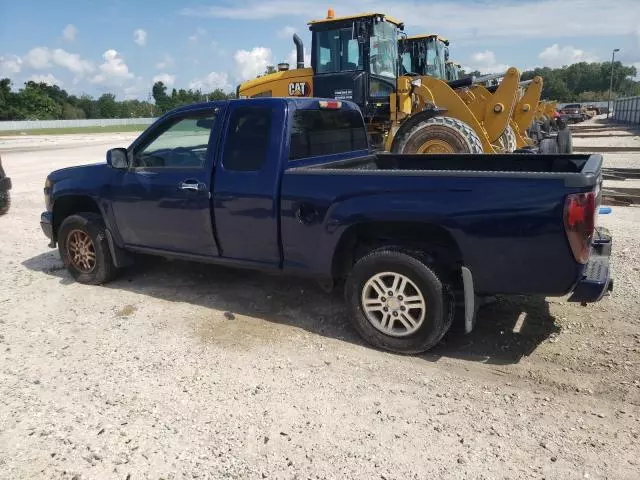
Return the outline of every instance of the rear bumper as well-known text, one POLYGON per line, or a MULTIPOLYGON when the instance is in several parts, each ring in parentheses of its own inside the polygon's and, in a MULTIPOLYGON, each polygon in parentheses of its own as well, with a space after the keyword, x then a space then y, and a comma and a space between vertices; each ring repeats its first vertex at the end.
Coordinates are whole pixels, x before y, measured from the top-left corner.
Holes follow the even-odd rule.
POLYGON ((49 247, 55 248, 56 244, 56 241, 53 234, 53 216, 52 212, 43 212, 41 215, 41 220, 40 222, 41 228, 46 237, 50 239, 49 247))
POLYGON ((610 261, 612 242, 612 238, 606 229, 599 228, 593 243, 592 253, 580 279, 568 300, 571 302, 578 302, 583 304, 596 302, 602 299, 605 294, 613 289, 613 282, 610 271, 610 261))

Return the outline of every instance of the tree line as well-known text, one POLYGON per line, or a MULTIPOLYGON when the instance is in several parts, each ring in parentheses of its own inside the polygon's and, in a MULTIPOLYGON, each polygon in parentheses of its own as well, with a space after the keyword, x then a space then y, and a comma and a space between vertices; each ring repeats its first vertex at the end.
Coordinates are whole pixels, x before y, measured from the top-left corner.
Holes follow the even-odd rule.
MULTIPOLYGON (((0 120, 30 120, 152 117, 160 115, 178 106, 203 101, 233 98, 234 94, 218 89, 207 93, 196 89, 173 89, 169 92, 167 86, 160 81, 153 84, 149 100, 116 100, 114 93, 106 93, 97 98, 86 95, 71 95, 60 87, 32 81, 28 81, 17 91, 12 91, 11 79, 0 79, 0 120)), ((554 69, 545 67, 523 72, 521 80, 528 80, 539 74, 544 80, 542 98, 564 102, 585 102, 607 100, 611 71, 611 62, 595 63, 583 63, 554 69)), ((633 80, 638 73, 634 67, 615 62, 613 80, 613 97, 640 95, 640 82, 633 80)), ((479 75, 479 71, 469 73, 479 75)), ((275 70, 272 66, 269 70, 275 70)))
POLYGON ((106 93, 96 98, 86 95, 74 96, 58 86, 29 81, 17 91, 12 91, 10 78, 0 79, 0 121, 11 120, 93 119, 98 118, 137 118, 158 116, 178 106, 197 102, 230 98, 234 96, 219 89, 209 93, 204 93, 199 90, 173 89, 167 93, 167 87, 161 82, 156 82, 152 88, 152 94, 149 100, 117 100, 114 93, 106 93))

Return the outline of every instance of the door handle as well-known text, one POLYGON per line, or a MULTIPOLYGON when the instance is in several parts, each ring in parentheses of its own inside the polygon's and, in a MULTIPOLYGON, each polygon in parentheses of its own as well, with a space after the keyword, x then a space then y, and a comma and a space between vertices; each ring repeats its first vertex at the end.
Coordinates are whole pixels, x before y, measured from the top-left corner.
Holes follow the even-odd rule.
POLYGON ((197 192, 203 190, 204 190, 205 185, 193 179, 188 179, 181 182, 179 183, 178 188, 185 191, 193 191, 197 192))
POLYGON ((304 225, 312 224, 316 220, 318 213, 314 207, 310 205, 306 204, 301 204, 295 212, 295 217, 298 221, 300 223, 304 225))

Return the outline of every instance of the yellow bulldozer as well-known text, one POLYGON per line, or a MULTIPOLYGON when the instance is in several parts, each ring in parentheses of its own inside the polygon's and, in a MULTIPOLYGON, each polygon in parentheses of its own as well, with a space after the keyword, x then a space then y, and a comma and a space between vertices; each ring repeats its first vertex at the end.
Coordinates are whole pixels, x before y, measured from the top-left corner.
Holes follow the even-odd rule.
MULTIPOLYGON (((504 125, 511 116, 514 99, 508 97, 503 101, 486 102, 486 109, 474 113, 453 89, 464 87, 468 80, 458 80, 453 86, 443 78, 401 71, 399 59, 399 34, 404 28, 403 23, 383 13, 367 13, 337 18, 330 8, 327 18, 308 22, 312 34, 311 67, 305 69, 302 40, 294 34, 297 56, 297 69, 289 70, 286 64, 279 65, 278 71, 240 84, 237 93, 239 98, 273 96, 311 96, 353 101, 358 104, 366 121, 373 147, 399 153, 496 153, 502 150, 495 144, 504 130, 504 125)), ((510 68, 492 99, 500 98, 503 91, 518 91, 513 87, 506 88, 509 83, 519 85, 519 71, 510 68)), ((444 52, 437 52, 444 72, 444 52)))

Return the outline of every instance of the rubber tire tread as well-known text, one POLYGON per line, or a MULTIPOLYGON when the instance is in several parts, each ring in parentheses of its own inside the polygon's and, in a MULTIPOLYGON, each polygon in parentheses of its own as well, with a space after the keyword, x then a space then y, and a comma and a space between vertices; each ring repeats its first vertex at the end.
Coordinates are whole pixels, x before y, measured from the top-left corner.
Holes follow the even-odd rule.
POLYGON ((407 145, 411 139, 425 128, 432 129, 438 127, 436 131, 442 131, 444 128, 458 138, 458 147, 460 147, 458 153, 468 153, 479 154, 484 153, 481 141, 479 137, 471 127, 465 123, 452 117, 444 116, 437 116, 420 123, 407 132, 397 144, 395 153, 418 153, 411 151, 406 151, 407 145))
POLYGON ((504 146, 505 153, 513 153, 517 148, 517 141, 515 133, 510 124, 507 127, 499 139, 499 143, 504 146))
POLYGON ((69 216, 63 221, 58 230, 58 247, 61 258, 65 266, 75 280, 81 283, 91 285, 98 285, 106 283, 114 279, 117 274, 117 269, 114 265, 109 247, 104 224, 102 217, 98 214, 90 212, 83 212, 69 216), (96 255, 96 267, 91 273, 84 273, 77 270, 71 264, 66 248, 66 242, 68 234, 74 229, 83 230, 89 234, 93 242, 96 255))
POLYGON ((573 152, 572 134, 571 130, 567 127, 559 130, 557 134, 557 141, 558 145, 559 153, 566 154, 572 154, 573 152))
POLYGON ((355 263, 345 283, 345 299, 350 312, 351 324, 365 341, 377 348, 403 354, 416 354, 424 352, 435 346, 445 335, 452 323, 455 305, 450 287, 441 281, 440 276, 420 258, 421 254, 391 247, 382 247, 366 254, 355 263), (427 316, 419 330, 408 337, 391 337, 376 329, 367 319, 361 304, 361 294, 363 286, 370 277, 383 271, 395 271, 409 277, 420 288, 427 305, 427 316))
POLYGON ((541 154, 555 154, 560 153, 559 150, 557 140, 554 138, 543 138, 540 142, 539 146, 539 150, 541 154))

